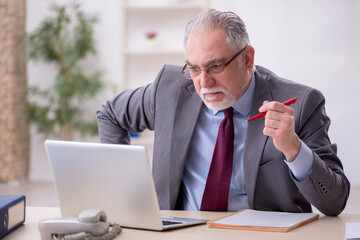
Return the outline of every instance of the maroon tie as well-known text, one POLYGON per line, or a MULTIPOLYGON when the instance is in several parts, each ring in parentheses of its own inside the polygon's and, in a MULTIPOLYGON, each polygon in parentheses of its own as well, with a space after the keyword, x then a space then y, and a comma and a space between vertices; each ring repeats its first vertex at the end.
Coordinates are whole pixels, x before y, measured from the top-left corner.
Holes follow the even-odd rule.
POLYGON ((223 110, 225 117, 221 123, 219 129, 212 160, 209 171, 202 200, 201 207, 202 212, 208 210, 218 211, 227 211, 229 192, 232 170, 233 161, 234 143, 233 109, 231 106, 230 108, 223 110))

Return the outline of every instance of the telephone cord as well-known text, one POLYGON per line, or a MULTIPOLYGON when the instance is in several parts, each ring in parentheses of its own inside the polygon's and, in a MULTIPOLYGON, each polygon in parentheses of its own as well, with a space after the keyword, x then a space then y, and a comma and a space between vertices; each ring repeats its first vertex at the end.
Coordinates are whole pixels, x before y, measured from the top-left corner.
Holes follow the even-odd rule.
POLYGON ((58 238, 58 237, 54 235, 53 238, 53 240, 110 240, 116 237, 122 230, 122 229, 119 224, 113 223, 115 224, 110 224, 111 228, 112 226, 112 230, 105 234, 100 236, 94 236, 88 233, 84 232, 68 235, 63 235, 58 238))

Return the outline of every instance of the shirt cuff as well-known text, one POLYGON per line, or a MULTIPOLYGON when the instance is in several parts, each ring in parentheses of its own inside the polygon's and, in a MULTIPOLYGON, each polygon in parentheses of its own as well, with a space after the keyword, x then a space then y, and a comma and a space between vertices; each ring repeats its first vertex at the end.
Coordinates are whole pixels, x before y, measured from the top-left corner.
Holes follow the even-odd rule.
POLYGON ((312 170, 314 158, 311 149, 305 144, 301 141, 301 147, 299 152, 297 156, 294 161, 290 162, 288 162, 285 158, 285 163, 287 164, 291 171, 295 179, 300 182, 303 182, 307 180, 312 170))

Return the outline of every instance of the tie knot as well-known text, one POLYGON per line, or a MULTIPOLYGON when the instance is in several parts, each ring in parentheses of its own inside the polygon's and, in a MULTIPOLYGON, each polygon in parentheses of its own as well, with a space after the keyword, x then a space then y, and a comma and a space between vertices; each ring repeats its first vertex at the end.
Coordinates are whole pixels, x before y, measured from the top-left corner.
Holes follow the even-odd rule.
POLYGON ((226 118, 231 118, 232 120, 233 112, 233 108, 231 107, 228 108, 223 110, 223 112, 226 118))

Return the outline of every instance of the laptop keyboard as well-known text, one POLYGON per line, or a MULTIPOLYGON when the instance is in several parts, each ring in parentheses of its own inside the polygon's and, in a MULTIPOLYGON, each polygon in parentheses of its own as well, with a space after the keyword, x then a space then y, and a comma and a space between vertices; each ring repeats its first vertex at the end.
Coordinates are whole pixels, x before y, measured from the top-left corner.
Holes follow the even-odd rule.
POLYGON ((184 222, 174 221, 162 220, 163 224, 163 226, 172 225, 178 224, 182 224, 184 222))

